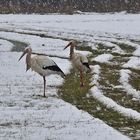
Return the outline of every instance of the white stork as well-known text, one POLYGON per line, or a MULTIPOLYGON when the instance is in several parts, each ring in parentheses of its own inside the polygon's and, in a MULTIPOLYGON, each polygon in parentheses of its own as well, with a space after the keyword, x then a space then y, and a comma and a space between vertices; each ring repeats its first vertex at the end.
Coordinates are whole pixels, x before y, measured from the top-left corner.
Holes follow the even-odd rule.
POLYGON ((45 96, 46 80, 46 78, 45 77, 52 74, 57 74, 62 76, 63 77, 65 76, 63 72, 57 65, 54 61, 47 56, 43 55, 37 54, 36 55, 31 57, 32 51, 33 50, 29 47, 26 47, 23 53, 19 59, 19 60, 26 54, 27 54, 26 57, 26 71, 27 71, 31 68, 32 70, 36 72, 43 77, 44 83, 44 98, 45 96))
POLYGON ((73 39, 72 41, 70 41, 68 45, 64 48, 64 50, 68 47, 70 47, 70 61, 71 61, 74 68, 80 72, 80 82, 81 82, 80 86, 83 87, 84 86, 83 77, 83 73, 89 71, 90 69, 87 57, 79 53, 75 53, 74 50, 75 46, 76 48, 76 43, 73 39))

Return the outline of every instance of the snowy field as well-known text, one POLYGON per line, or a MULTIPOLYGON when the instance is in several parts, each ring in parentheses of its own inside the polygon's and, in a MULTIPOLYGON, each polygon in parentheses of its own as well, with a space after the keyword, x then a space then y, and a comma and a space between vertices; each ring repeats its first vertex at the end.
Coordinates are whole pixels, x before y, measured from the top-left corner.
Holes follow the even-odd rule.
MULTIPOLYGON (((139 110, 140 101, 140 31, 139 27, 140 23, 140 14, 126 14, 122 13, 110 14, 94 14, 80 15, 0 15, 0 96, 0 140, 17 140, 21 139, 36 140, 40 138, 43 140, 60 140, 75 140, 73 139, 90 140, 128 140, 129 138, 113 128, 107 125, 104 121, 93 116, 84 111, 80 110, 74 106, 61 99, 58 95, 58 87, 63 84, 64 79, 56 75, 50 76, 46 78, 47 86, 46 92, 47 98, 43 98, 43 78, 31 71, 26 72, 25 63, 25 57, 22 61, 18 62, 21 52, 11 50, 17 45, 13 43, 13 41, 25 43, 33 49, 33 52, 44 53, 55 57, 51 57, 66 74, 70 73, 71 64, 68 60, 62 58, 68 58, 69 54, 69 50, 63 50, 64 46, 69 42, 64 39, 74 39, 84 43, 91 48, 91 51, 77 51, 86 55, 91 55, 93 76, 91 81, 94 85, 86 95, 89 96, 102 103, 108 109, 112 109, 127 118, 134 120, 140 121, 140 108, 139 110), (116 100, 112 91, 117 90, 121 95, 121 99, 116 100), (113 81, 109 80, 109 73, 112 77, 113 81), (126 99, 129 95, 129 105, 126 99), (133 105, 134 102, 137 106, 133 105), (106 81, 103 83, 100 81, 106 81)), ((140 140, 140 127, 138 127, 135 138, 140 140)))

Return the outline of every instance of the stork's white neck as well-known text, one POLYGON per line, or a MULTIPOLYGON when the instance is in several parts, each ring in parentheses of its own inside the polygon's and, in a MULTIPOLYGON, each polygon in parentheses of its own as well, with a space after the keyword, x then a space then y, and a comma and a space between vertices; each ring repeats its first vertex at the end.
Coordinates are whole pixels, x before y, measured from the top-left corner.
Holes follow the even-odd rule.
POLYGON ((30 69, 31 67, 31 55, 32 51, 31 50, 29 51, 28 52, 26 56, 26 70, 30 69))
POLYGON ((72 59, 74 52, 74 46, 70 46, 70 61, 72 59))

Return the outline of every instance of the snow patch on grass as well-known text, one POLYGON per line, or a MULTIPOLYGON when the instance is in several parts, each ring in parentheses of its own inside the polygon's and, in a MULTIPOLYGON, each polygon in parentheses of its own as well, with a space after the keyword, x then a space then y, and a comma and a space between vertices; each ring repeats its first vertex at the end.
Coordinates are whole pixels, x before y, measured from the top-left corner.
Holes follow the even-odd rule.
POLYGON ((108 108, 110 108, 118 112, 127 117, 132 118, 138 120, 140 120, 140 113, 132 109, 128 108, 126 108, 117 104, 116 102, 109 98, 105 96, 104 95, 100 89, 99 84, 97 78, 99 78, 99 75, 100 67, 96 65, 97 66, 93 66, 92 69, 94 73, 96 73, 94 78, 94 74, 93 76, 93 83, 96 85, 94 86, 90 89, 91 93, 92 96, 96 99, 102 103, 108 108))
POLYGON ((130 68, 139 69, 140 71, 140 57, 130 57, 130 60, 122 66, 125 68, 130 68))
POLYGON ((103 63, 109 63, 109 60, 113 59, 113 55, 109 54, 103 54, 99 55, 91 60, 94 61, 95 61, 103 63))
POLYGON ((129 83, 129 80, 131 72, 130 70, 123 70, 123 68, 120 72, 120 81, 124 89, 128 95, 132 95, 134 98, 139 99, 140 99, 140 91, 138 91, 132 87, 129 83))

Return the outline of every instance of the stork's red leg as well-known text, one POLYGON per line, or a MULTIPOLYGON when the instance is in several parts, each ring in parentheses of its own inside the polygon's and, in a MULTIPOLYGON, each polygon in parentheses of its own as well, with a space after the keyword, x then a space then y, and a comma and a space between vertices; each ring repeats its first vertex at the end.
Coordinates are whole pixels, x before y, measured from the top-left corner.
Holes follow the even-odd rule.
POLYGON ((80 69, 80 83, 81 81, 80 86, 83 87, 84 86, 83 79, 83 73, 80 69))
POLYGON ((45 98, 45 94, 46 82, 45 76, 43 76, 44 84, 44 96, 45 98))

